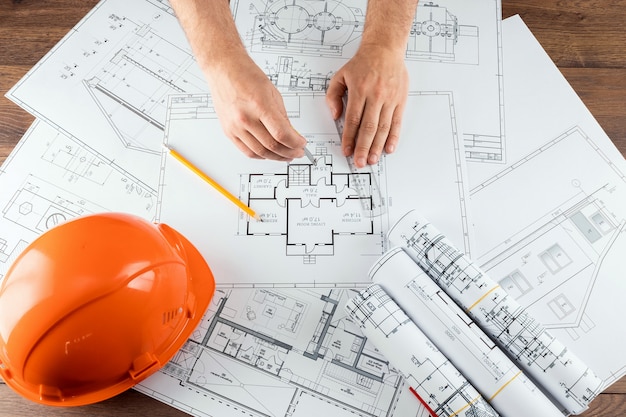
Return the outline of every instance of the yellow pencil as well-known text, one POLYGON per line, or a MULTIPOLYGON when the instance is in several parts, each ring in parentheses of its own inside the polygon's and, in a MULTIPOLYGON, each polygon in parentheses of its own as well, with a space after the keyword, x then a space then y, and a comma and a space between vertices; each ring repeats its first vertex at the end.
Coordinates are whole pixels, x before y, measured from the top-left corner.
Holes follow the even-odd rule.
POLYGON ((200 170, 187 160, 179 153, 173 149, 166 147, 170 154, 197 175, 208 183, 218 191, 250 216, 258 221, 262 221, 260 216, 255 211, 238 199, 221 185, 200 170))

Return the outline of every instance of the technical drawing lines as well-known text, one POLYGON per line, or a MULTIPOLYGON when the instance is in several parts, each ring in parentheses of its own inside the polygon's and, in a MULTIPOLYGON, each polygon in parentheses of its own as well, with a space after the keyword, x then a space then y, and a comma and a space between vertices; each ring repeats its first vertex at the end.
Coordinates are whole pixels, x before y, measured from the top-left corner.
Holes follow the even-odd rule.
MULTIPOLYGON (((343 56, 343 48, 349 43, 359 39, 364 23, 364 13, 362 9, 348 6, 339 0, 268 0, 264 1, 251 1, 248 9, 256 14, 254 20, 253 26, 248 32, 250 51, 283 53, 287 51, 307 55, 330 56, 343 56)), ((234 10, 235 15, 240 11, 234 10)))
POLYGON ((450 12, 447 8, 431 2, 419 3, 409 37, 406 55, 407 59, 460 63, 477 65, 479 61, 478 47, 479 43, 477 26, 460 25, 457 17, 450 12))
POLYGON ((589 403, 600 391, 602 381, 576 356, 564 345, 550 334, 545 327, 536 320, 498 285, 485 274, 468 258, 460 252, 431 224, 413 211, 407 215, 390 231, 390 241, 403 247, 414 260, 461 308, 465 309, 472 319, 505 350, 518 359, 518 363, 572 413, 579 413, 586 409, 589 403))
POLYGON ((240 234, 248 236, 263 235, 286 236, 286 255, 304 256, 305 263, 312 264, 317 256, 334 256, 337 236, 351 236, 362 235, 382 238, 377 219, 369 218, 362 209, 363 205, 371 205, 372 196, 361 195, 354 188, 365 183, 372 184, 374 179, 363 178, 374 173, 354 173, 343 171, 333 164, 333 156, 322 142, 317 142, 315 149, 315 163, 292 163, 287 166, 287 172, 274 174, 267 173, 251 174, 242 177, 241 189, 245 191, 248 205, 255 208, 264 221, 260 222, 247 221, 240 225, 240 234))
POLYGON ((392 415, 400 397, 407 393, 401 378, 396 371, 390 370, 378 353, 363 345, 363 338, 337 306, 345 302, 348 292, 341 289, 238 289, 224 291, 218 289, 213 303, 193 336, 156 377, 143 383, 139 390, 149 390, 153 379, 157 388, 165 383, 198 393, 202 400, 211 402, 212 416, 234 416, 244 412, 252 416, 288 416, 313 406, 327 408, 336 416, 382 417, 392 415), (272 393, 273 402, 266 401, 268 391, 272 393))
POLYGON ((163 38, 148 24, 136 26, 129 34, 123 45, 110 56, 106 64, 92 73, 89 78, 83 81, 87 90, 126 147, 153 153, 160 154, 167 109, 168 95, 195 91, 206 91, 206 86, 191 54, 163 38))
POLYGON ((578 126, 574 126, 552 140, 548 141, 539 148, 522 157, 508 167, 470 190, 472 196, 491 184, 499 180, 518 169, 522 168, 529 162, 560 144, 567 141, 571 142, 575 141, 584 143, 588 148, 588 150, 595 153, 599 160, 612 170, 615 175, 622 181, 626 183, 626 173, 621 171, 620 167, 611 161, 585 132, 578 126))
POLYGON ((412 390, 426 407, 439 417, 447 417, 457 415, 493 417, 500 416, 443 354, 439 351, 402 310, 387 294, 380 285, 374 284, 359 293, 347 302, 346 309, 350 317, 355 320, 369 340, 399 369, 403 372, 412 390))
POLYGON ((291 92, 296 91, 325 92, 328 86, 332 74, 325 74, 313 73, 308 67, 307 63, 301 63, 293 57, 289 56, 279 56, 275 63, 267 63, 264 67, 266 73, 274 85, 281 91, 291 92))

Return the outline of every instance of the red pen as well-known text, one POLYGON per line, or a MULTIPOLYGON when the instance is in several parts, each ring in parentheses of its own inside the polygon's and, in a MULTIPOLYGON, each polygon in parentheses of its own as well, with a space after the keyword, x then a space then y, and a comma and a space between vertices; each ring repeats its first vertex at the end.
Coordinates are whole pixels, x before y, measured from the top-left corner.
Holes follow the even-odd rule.
POLYGON ((438 417, 438 416, 426 402, 420 396, 415 390, 415 389, 409 386, 409 388, 410 392, 414 394, 415 396, 420 402, 427 410, 432 417, 438 417))

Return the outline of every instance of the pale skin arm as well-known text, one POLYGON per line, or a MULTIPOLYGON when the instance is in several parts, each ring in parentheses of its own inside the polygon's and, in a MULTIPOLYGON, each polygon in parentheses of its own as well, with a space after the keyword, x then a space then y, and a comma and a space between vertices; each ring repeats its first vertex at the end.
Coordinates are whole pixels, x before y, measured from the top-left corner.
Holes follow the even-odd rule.
POLYGON ((294 130, 287 116, 282 97, 266 75, 253 61, 247 53, 242 43, 232 17, 228 0, 170 0, 185 31, 198 63, 207 79, 216 111, 224 131, 231 140, 243 153, 252 158, 260 158, 287 161, 304 156, 306 140, 294 130))
MULTIPOLYGON (((288 119, 280 93, 248 55, 242 43, 230 12, 228 0, 170 0, 186 33, 197 60, 209 83, 215 108, 225 133, 242 152, 252 158, 263 158, 287 161, 303 156, 306 140, 294 130, 288 119)), ((347 156, 354 154, 356 166, 377 163, 383 150, 391 154, 398 144, 401 121, 408 90, 408 75, 403 58, 409 31, 414 17, 417 0, 369 0, 362 42, 355 56, 338 71, 331 81, 327 93, 327 101, 335 120, 343 111, 342 98, 346 90, 350 90, 346 114, 346 124, 342 140, 343 153, 347 156)))
POLYGON ((349 90, 346 113, 346 122, 342 139, 342 148, 345 156, 354 155, 354 160, 357 167, 377 163, 383 151, 390 154, 396 149, 399 139, 401 124, 408 91, 409 79, 404 59, 407 42, 418 0, 370 0, 367 7, 366 20, 361 44, 355 56, 342 67, 332 78, 327 93, 327 102, 335 119, 343 113, 342 96, 349 90))

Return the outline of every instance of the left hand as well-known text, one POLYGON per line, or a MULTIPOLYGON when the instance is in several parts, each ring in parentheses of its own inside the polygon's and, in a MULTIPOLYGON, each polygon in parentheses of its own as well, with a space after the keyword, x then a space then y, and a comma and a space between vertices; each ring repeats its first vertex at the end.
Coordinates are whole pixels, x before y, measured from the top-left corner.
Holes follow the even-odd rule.
POLYGON ((362 167, 368 164, 376 164, 379 160, 382 152, 391 153, 396 149, 399 138, 403 114, 408 92, 409 78, 403 54, 380 45, 361 45, 355 56, 342 67, 331 79, 326 95, 327 103, 335 120, 339 118, 344 110, 342 100, 345 93, 349 90, 342 141, 342 149, 345 156, 353 155, 356 167, 362 167))

